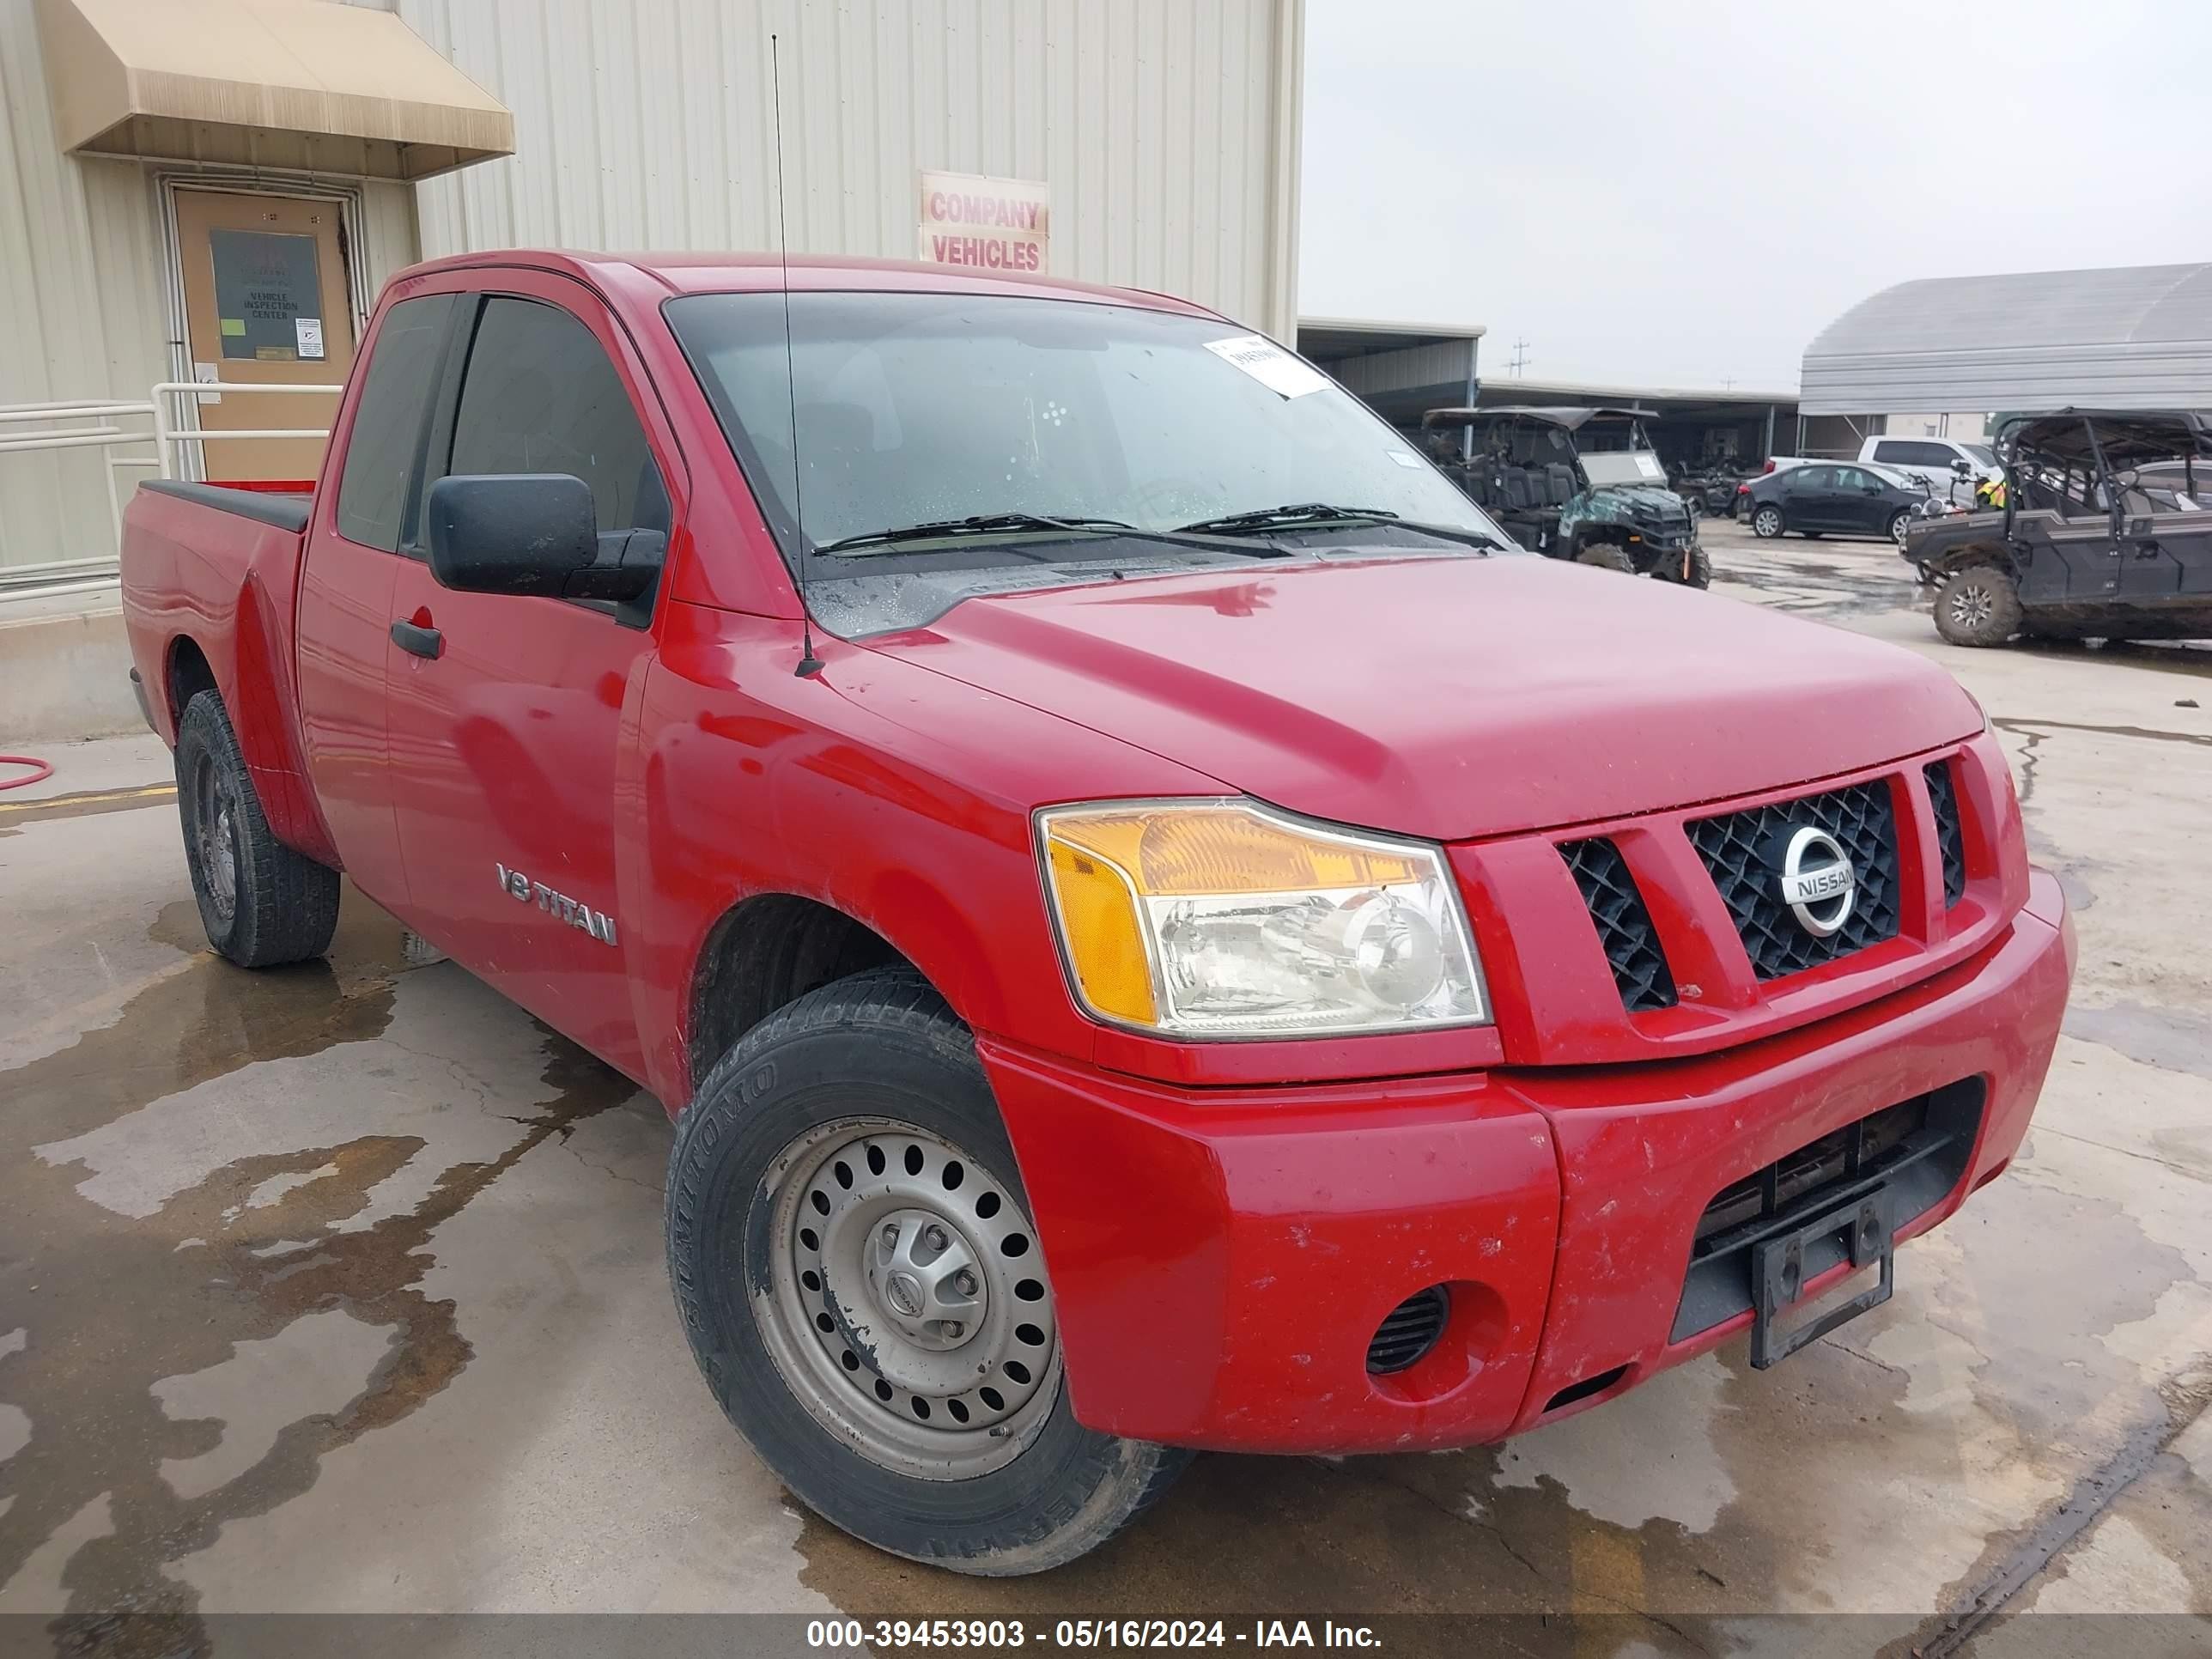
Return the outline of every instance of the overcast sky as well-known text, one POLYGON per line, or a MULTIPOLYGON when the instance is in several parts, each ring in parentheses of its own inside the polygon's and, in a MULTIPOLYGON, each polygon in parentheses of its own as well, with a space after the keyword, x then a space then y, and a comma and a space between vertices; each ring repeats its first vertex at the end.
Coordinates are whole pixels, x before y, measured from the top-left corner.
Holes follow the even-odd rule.
POLYGON ((1884 286, 1921 276, 2212 259, 2212 4, 2203 0, 2002 0, 1999 4, 1862 0, 1804 9, 1779 0, 1632 5, 1623 0, 1308 0, 1299 308, 1303 313, 1487 325, 1480 359, 1485 380, 1504 378, 1516 337, 1526 337, 1529 377, 1794 387, 1804 344, 1838 313, 1884 286))

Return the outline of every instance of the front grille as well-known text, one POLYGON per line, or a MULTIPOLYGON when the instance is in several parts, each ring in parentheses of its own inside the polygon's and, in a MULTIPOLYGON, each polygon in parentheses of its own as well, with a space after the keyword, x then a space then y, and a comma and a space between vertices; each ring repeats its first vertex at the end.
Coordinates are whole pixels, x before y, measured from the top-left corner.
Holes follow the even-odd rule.
POLYGON ((1642 1012, 1676 1006, 1676 989, 1642 896, 1615 844, 1607 838, 1561 843, 1559 849, 1587 904, 1626 1009, 1642 1012))
POLYGON ((1366 1368, 1370 1374, 1385 1375, 1409 1369, 1431 1351, 1442 1334, 1449 1312, 1449 1297, 1443 1285, 1432 1285, 1407 1298, 1386 1316, 1371 1339, 1367 1350, 1366 1368))
MULTIPOLYGON (((1888 1107, 1824 1136, 1723 1188, 1706 1206, 1695 1228, 1687 1275, 1670 1340, 1678 1341, 1752 1308, 1751 1261, 1756 1244, 1856 1202, 1880 1185, 1891 1189, 1893 1224, 1901 1227, 1932 1208, 1959 1184, 1978 1134, 1984 1097, 1982 1083, 1970 1079, 1888 1107)), ((1845 1258, 1841 1239, 1831 1237, 1808 1246, 1803 1274, 1808 1279, 1845 1258)))
POLYGON ((1927 763, 1923 771, 1934 817, 1941 857, 1946 908, 1956 905, 1964 895, 1966 878, 1962 826, 1952 773, 1952 763, 1947 760, 1927 763))
POLYGON ((1827 793, 1687 823, 1684 828, 1721 894, 1759 979, 1774 980, 1812 968, 1895 936, 1899 929, 1897 837, 1888 781, 1879 779, 1827 793), (1838 932, 1823 937, 1804 927, 1782 898, 1779 879, 1781 850, 1793 832, 1809 824, 1833 836, 1852 866, 1856 888, 1850 915, 1838 932))

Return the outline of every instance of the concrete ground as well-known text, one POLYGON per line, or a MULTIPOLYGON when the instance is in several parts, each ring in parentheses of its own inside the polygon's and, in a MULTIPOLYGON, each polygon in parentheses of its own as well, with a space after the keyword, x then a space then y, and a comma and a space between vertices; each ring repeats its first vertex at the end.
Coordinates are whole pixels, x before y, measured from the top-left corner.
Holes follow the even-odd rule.
MULTIPOLYGON (((44 787, 0 795, 0 1614, 166 1614, 154 1651, 189 1650, 232 1611, 769 1611, 853 1616, 1603 1614, 1603 1623, 1513 1623, 1516 1651, 1736 1651, 1765 1614, 1863 1613, 1778 1626, 1793 1649, 2012 1652, 2035 1629, 2077 1632, 2038 1651, 2150 1652, 2207 1634, 2176 1620, 2092 1638, 2080 1622, 1984 1614, 2212 1611, 2212 882, 2203 855, 2212 754, 2212 653, 2185 648, 1954 650, 1940 644, 1887 545, 1753 540, 1715 526, 1716 603, 1759 602, 1893 640, 1942 661, 1986 706, 2014 758, 2036 855, 2065 878, 2082 941, 2075 1001, 2028 1147, 1957 1220, 1903 1252, 1894 1300, 1771 1372, 1753 1374, 1740 1340, 1603 1408, 1496 1449, 1358 1461, 1204 1458, 1146 1522, 1098 1555, 1042 1580, 977 1583, 877 1556, 798 1510, 720 1417, 693 1370, 663 1281, 660 1194, 668 1134, 660 1108, 453 966, 407 967, 395 925, 350 897, 329 963, 252 975, 208 954, 188 892, 161 750, 143 737, 51 750, 58 774, 44 787)), ((1398 1645, 1463 1651, 1466 1626, 1411 1626, 1398 1645)), ((124 1640, 95 1619, 76 1640, 124 1640)))

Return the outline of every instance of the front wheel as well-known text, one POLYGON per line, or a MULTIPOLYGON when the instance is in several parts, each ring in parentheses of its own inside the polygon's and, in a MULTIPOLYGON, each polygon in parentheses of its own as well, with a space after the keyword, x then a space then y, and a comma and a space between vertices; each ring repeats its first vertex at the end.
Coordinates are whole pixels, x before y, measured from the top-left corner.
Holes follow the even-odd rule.
POLYGON ((1005 1129, 966 1028, 912 969, 885 968, 838 981, 793 1002, 749 1032, 709 1074, 678 1125, 668 1179, 667 1254, 677 1303, 696 1359, 725 1413, 797 1497, 835 1525, 886 1552, 968 1573, 1003 1577, 1045 1571, 1100 1546, 1158 1498, 1189 1460, 1186 1452, 1089 1431, 1075 1421, 1065 1385, 1053 1290, 1005 1129))
POLYGON ((1978 566, 1952 573, 1938 587, 1934 604, 1934 620, 1939 635, 1948 642, 1966 647, 1995 647, 2007 642, 2021 627, 2021 610, 2016 586, 2009 574, 1990 566, 1978 566))
POLYGON ((1888 535, 1900 551, 1906 546, 1911 515, 1910 510, 1901 509, 1891 516, 1887 527, 1888 535))
POLYGON ((1765 539, 1778 538, 1784 533, 1784 525, 1783 516, 1778 507, 1770 505, 1760 505, 1754 513, 1752 520, 1752 527, 1756 537, 1765 539))
POLYGON ((1581 564, 1626 574, 1634 574, 1633 563, 1625 551, 1616 544, 1607 543, 1594 543, 1582 548, 1577 554, 1575 562, 1581 564))
POLYGON ((1708 588, 1711 581, 1712 569, 1709 555, 1701 544, 1692 546, 1682 554, 1669 552, 1662 555, 1651 573, 1659 579, 1701 590, 1708 588))

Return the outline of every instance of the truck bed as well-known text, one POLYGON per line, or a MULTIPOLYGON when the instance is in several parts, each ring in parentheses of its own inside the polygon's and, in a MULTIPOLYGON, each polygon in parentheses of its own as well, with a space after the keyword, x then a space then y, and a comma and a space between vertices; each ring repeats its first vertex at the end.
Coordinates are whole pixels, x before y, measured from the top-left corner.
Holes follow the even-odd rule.
POLYGON ((280 839, 311 855, 335 862, 327 832, 309 790, 300 743, 294 633, 304 539, 314 498, 166 480, 142 483, 125 510, 121 550, 121 599, 134 665, 151 726, 173 747, 185 700, 210 682, 222 695, 272 830, 280 839))

